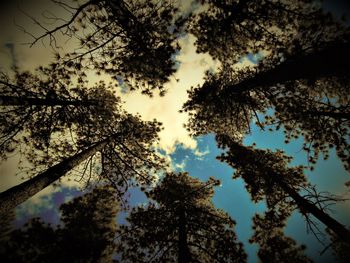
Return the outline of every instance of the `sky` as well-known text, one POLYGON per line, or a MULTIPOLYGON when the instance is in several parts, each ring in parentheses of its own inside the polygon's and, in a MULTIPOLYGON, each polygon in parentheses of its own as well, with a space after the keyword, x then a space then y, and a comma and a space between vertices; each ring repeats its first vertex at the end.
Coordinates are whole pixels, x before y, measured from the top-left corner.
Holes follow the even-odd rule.
MULTIPOLYGON (((233 169, 224 163, 220 163, 216 158, 221 152, 217 147, 213 135, 208 135, 195 138, 191 138, 184 127, 189 115, 178 112, 187 98, 187 91, 190 87, 202 84, 205 70, 214 69, 219 66, 218 62, 211 59, 208 54, 196 54, 193 36, 186 36, 180 39, 181 51, 176 58, 179 62, 179 68, 175 75, 166 86, 167 92, 164 97, 155 96, 150 98, 137 92, 126 94, 120 93, 126 110, 132 113, 139 113, 144 120, 151 120, 155 118, 162 123, 164 128, 160 134, 160 147, 166 154, 173 170, 178 171, 187 171, 192 176, 205 181, 212 175, 222 181, 221 187, 216 187, 213 201, 216 207, 223 209, 237 222, 236 231, 239 240, 245 244, 245 248, 248 255, 248 262, 257 262, 257 246, 249 244, 248 240, 253 233, 251 229, 253 214, 264 212, 265 206, 263 202, 256 204, 252 203, 241 179, 232 180, 233 169)), ((20 24, 35 34, 40 34, 38 27, 30 26, 30 23, 17 8, 18 6, 35 17, 40 17, 44 10, 54 11, 57 16, 66 15, 63 10, 57 10, 46 0, 32 0, 24 1, 18 0, 10 2, 1 3, 0 8, 0 70, 8 71, 11 66, 15 65, 24 70, 31 70, 37 65, 47 63, 53 57, 47 43, 39 43, 31 48, 23 44, 31 39, 14 25, 20 24)), ((29 218, 40 216, 46 221, 55 224, 59 224, 59 216, 58 209, 59 205, 81 194, 78 183, 64 179, 61 186, 49 187, 18 207, 16 211, 17 218, 14 223, 17 228, 23 225, 29 218)), ((318 189, 350 198, 349 191, 343 184, 349 180, 349 174, 344 170, 342 165, 333 151, 328 161, 320 160, 316 166, 314 172, 306 171, 307 177, 311 183, 316 185, 318 189)), ((306 154, 301 150, 302 140, 293 141, 289 144, 285 145, 282 131, 276 132, 261 131, 257 126, 253 125, 252 133, 244 139, 245 144, 250 145, 255 142, 258 148, 283 149, 287 154, 294 157, 292 165, 306 164, 306 154)), ((307 245, 306 253, 316 262, 334 262, 329 249, 320 257, 319 252, 323 250, 322 245, 310 234, 306 234, 306 226, 300 215, 296 211, 289 220, 285 233, 299 242, 307 245)), ((21 182, 21 176, 15 176, 19 160, 19 155, 14 154, 9 160, 0 164, 0 192, 21 182)), ((350 200, 333 207, 334 211, 332 215, 342 223, 350 222, 350 200)), ((133 189, 130 202, 135 205, 145 202, 145 197, 138 189, 133 189)), ((326 8, 333 10, 339 14, 344 11, 345 2, 340 1, 332 6, 331 1, 326 1, 326 8)), ((241 60, 239 67, 256 63, 254 56, 250 56, 241 60)), ((192 8, 189 1, 184 1, 186 9, 192 8)), ((119 217, 119 222, 124 222, 125 213, 119 217)), ((68 46, 75 43, 68 42, 68 46)))

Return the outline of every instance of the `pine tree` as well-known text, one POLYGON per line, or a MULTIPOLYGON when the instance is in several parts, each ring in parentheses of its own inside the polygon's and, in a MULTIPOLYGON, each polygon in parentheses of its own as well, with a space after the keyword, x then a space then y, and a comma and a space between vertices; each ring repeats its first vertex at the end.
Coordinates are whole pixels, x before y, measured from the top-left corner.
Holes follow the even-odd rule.
POLYGON ((207 5, 199 15, 193 17, 190 26, 189 31, 197 37, 196 45, 199 52, 208 52, 214 58, 219 59, 222 63, 232 65, 238 62, 244 55, 251 54, 257 54, 263 51, 269 53, 271 58, 285 58, 298 53, 302 50, 310 50, 323 45, 335 39, 341 39, 346 27, 341 23, 335 20, 332 15, 323 11, 321 5, 312 1, 306 0, 287 1, 283 0, 271 0, 261 1, 251 0, 243 1, 239 0, 229 1, 207 0, 196 1, 207 5))
POLYGON ((268 207, 271 208, 276 206, 284 213, 291 213, 293 207, 298 209, 302 215, 304 215, 307 221, 310 222, 309 214, 314 216, 337 235, 339 239, 350 244, 350 230, 326 213, 325 208, 327 201, 338 201, 334 197, 322 197, 317 193, 308 197, 304 197, 297 192, 303 189, 307 189, 311 187, 308 183, 303 172, 304 167, 300 166, 296 167, 286 167, 292 158, 286 155, 281 151, 274 152, 267 150, 254 149, 253 147, 248 147, 234 141, 227 136, 221 136, 217 136, 217 140, 220 147, 225 148, 229 148, 227 152, 218 157, 219 160, 226 162, 231 166, 236 169, 233 178, 241 178, 245 181, 247 190, 255 202, 265 199, 268 207))
POLYGON ((112 89, 112 85, 107 85, 103 81, 90 88, 87 84, 86 76, 80 76, 79 80, 75 81, 68 71, 54 63, 45 68, 39 67, 35 73, 25 72, 17 72, 12 80, 4 75, 0 80, 0 105, 1 109, 0 116, 1 131, 0 146, 0 156, 5 159, 9 152, 15 151, 19 144, 29 144, 35 149, 40 150, 44 150, 49 147, 54 137, 63 136, 66 132, 74 133, 76 126, 83 126, 94 125, 97 118, 111 119, 116 112, 120 111, 120 99, 113 94, 112 89))
POLYGON ((155 179, 155 173, 164 167, 164 160, 157 155, 156 151, 153 147, 153 143, 158 139, 159 125, 158 121, 148 122, 143 121, 137 116, 124 114, 117 119, 116 118, 103 123, 97 122, 94 126, 89 128, 83 127, 77 130, 77 139, 76 143, 78 147, 77 153, 67 158, 67 149, 60 144, 45 158, 40 159, 33 153, 33 163, 45 171, 38 174, 30 179, 1 193, 0 194, 0 201, 1 212, 12 209, 49 185, 56 181, 74 168, 76 168, 81 171, 80 177, 86 177, 87 186, 98 179, 109 182, 117 189, 121 199, 123 199, 122 195, 126 192, 129 186, 137 185, 150 186, 155 179), (80 167, 77 165, 84 162, 80 167), (49 167, 45 170, 44 167, 49 167))
POLYGON ((241 243, 237 241, 233 228, 235 223, 226 213, 215 208, 210 200, 214 193, 213 186, 219 182, 211 178, 205 183, 191 177, 186 173, 168 173, 156 188, 147 194, 153 200, 146 206, 138 207, 132 210, 128 218, 129 225, 121 226, 121 232, 119 236, 119 249, 123 262, 220 262, 245 262, 246 256, 241 243))
POLYGON ((350 114, 348 90, 348 78, 341 78, 331 77, 318 80, 313 83, 311 79, 304 79, 293 82, 287 82, 283 84, 265 87, 263 74, 255 76, 255 69, 245 69, 237 72, 225 71, 214 74, 208 73, 205 83, 200 87, 192 88, 189 93, 190 100, 185 103, 184 110, 189 112, 191 117, 187 127, 196 135, 206 134, 211 132, 224 133, 235 139, 240 139, 251 132, 251 126, 254 121, 262 129, 278 130, 283 127, 287 143, 300 136, 304 137, 304 144, 303 149, 308 152, 308 160, 311 164, 315 163, 321 153, 328 159, 330 149, 334 148, 347 169, 349 169, 349 144, 347 140, 349 136, 349 120, 350 114), (249 76, 260 80, 259 84, 253 89, 236 93, 228 87, 234 82, 241 83, 239 79, 249 82, 249 76))
POLYGON ((179 14, 174 1, 150 1, 116 0, 111 1, 99 0, 91 0, 76 6, 70 6, 60 2, 56 2, 57 6, 71 13, 70 17, 65 24, 58 18, 53 19, 58 25, 52 29, 48 29, 40 36, 34 38, 33 45, 39 41, 47 39, 52 47, 57 48, 57 36, 62 31, 64 37, 74 38, 79 41, 79 46, 72 51, 61 55, 57 54, 58 59, 78 76, 87 69, 96 70, 100 73, 106 73, 116 80, 121 80, 131 89, 141 89, 143 93, 151 95, 153 89, 158 89, 163 92, 163 85, 175 71, 175 61, 172 56, 179 50, 177 39, 185 20, 179 14))
POLYGON ((287 142, 302 135, 305 139, 304 148, 308 153, 310 164, 315 163, 321 152, 327 159, 331 148, 335 147, 338 155, 347 169, 350 169, 349 162, 350 147, 348 143, 350 110, 349 105, 349 47, 349 28, 334 19, 331 14, 327 14, 314 2, 301 0, 295 1, 272 0, 266 1, 214 1, 200 1, 208 4, 208 11, 203 12, 192 21, 192 30, 198 38, 197 47, 199 52, 208 52, 223 63, 221 67, 216 73, 209 72, 203 85, 190 91, 190 99, 185 105, 184 109, 193 115, 188 126, 196 134, 211 133, 225 133, 236 139, 250 132, 251 121, 255 121, 261 128, 278 129, 284 126, 287 142), (237 62, 247 56, 258 56, 257 65, 237 70, 237 62), (260 116, 265 115, 265 120, 260 116))
POLYGON ((305 245, 297 245, 296 241, 289 237, 285 236, 283 232, 286 222, 285 222, 289 215, 280 211, 276 211, 273 207, 263 214, 265 215, 256 214, 253 218, 253 224, 254 234, 249 241, 252 243, 257 243, 259 246, 258 255, 261 262, 289 262, 310 263, 313 261, 304 255, 305 245))
POLYGON ((115 245, 114 240, 116 228, 116 217, 119 205, 115 197, 116 193, 114 189, 108 186, 99 186, 91 192, 75 198, 71 201, 61 206, 60 210, 62 214, 61 219, 62 223, 56 227, 43 222, 40 218, 31 219, 24 227, 14 230, 7 235, 7 242, 2 244, 1 257, 6 262, 94 262, 112 262, 115 245))

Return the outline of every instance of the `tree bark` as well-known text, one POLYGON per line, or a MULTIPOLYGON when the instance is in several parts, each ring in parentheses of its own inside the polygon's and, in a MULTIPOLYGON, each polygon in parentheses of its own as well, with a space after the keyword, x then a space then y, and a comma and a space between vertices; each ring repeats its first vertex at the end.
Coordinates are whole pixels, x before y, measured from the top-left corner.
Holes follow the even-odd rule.
POLYGON ((289 59, 283 62, 272 69, 258 74, 235 85, 228 85, 225 89, 224 93, 239 93, 251 90, 258 87, 269 87, 277 84, 300 79, 313 79, 325 76, 349 76, 350 60, 350 42, 346 43, 334 43, 322 50, 314 53, 289 59))
MULTIPOLYGON (((295 201, 300 210, 305 211, 313 215, 335 233, 336 233, 339 238, 346 242, 350 244, 350 230, 336 220, 320 209, 314 204, 313 204, 301 196, 291 187, 286 183, 278 179, 274 179, 280 187, 295 201)), ((281 177, 277 174, 273 174, 274 178, 278 178, 281 177)))
POLYGON ((84 107, 97 105, 97 101, 93 100, 88 100, 84 101, 80 100, 69 100, 55 99, 47 98, 49 99, 33 98, 22 97, 12 96, 0 96, 0 106, 70 106, 68 105, 77 106, 86 106, 84 107))
POLYGON ((108 138, 95 144, 79 153, 74 155, 51 167, 45 171, 41 173, 35 177, 24 182, 5 191, 0 194, 0 214, 15 208, 15 207, 33 196, 57 180, 83 161, 105 147, 106 144, 110 141, 112 137, 108 138))
POLYGON ((180 207, 179 210, 178 232, 178 262, 181 263, 189 263, 190 261, 190 257, 187 239, 187 234, 186 223, 185 212, 183 207, 180 207))

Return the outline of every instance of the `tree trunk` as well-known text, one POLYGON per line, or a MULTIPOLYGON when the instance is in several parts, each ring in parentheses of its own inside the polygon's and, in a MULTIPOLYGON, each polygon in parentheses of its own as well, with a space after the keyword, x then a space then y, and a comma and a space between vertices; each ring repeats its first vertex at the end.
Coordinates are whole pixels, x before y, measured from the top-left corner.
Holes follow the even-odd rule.
POLYGON ((70 106, 68 105, 77 106, 90 106, 97 105, 97 101, 93 100, 88 100, 84 101, 80 100, 69 100, 53 99, 29 98, 25 97, 9 96, 0 96, 0 106, 70 106))
POLYGON ((110 136, 109 138, 95 144, 79 153, 74 155, 51 167, 44 172, 41 173, 35 177, 24 182, 5 191, 0 194, 0 214, 15 208, 18 205, 30 198, 34 195, 42 190, 57 180, 73 168, 78 165, 83 161, 105 147, 105 145, 111 140, 110 136))
POLYGON ((259 87, 269 87, 277 84, 300 79, 313 79, 325 76, 349 76, 350 60, 350 43, 333 43, 333 44, 321 51, 306 55, 289 59, 276 66, 276 67, 265 72, 259 73, 251 78, 244 80, 238 84, 226 86, 224 93, 239 93, 259 87))
POLYGON ((187 240, 187 236, 186 221, 184 208, 180 207, 179 209, 178 236, 178 262, 181 263, 189 263, 190 261, 190 257, 188 245, 187 240))
MULTIPOLYGON (((336 233, 339 238, 346 242, 350 244, 350 231, 345 226, 341 224, 336 220, 320 209, 314 204, 313 204, 301 196, 291 187, 287 184, 281 180, 276 179, 276 181, 281 187, 296 203, 300 210, 305 211, 313 215, 335 233, 336 233)), ((274 178, 278 178, 281 177, 277 174, 274 174, 274 178)))

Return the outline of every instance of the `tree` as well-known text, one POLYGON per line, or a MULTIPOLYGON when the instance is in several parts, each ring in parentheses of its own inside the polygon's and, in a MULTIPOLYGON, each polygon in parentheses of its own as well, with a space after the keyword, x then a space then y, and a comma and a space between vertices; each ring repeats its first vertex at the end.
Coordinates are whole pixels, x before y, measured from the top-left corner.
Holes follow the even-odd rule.
POLYGON ((292 80, 281 84, 270 86, 265 86, 264 73, 255 75, 254 69, 247 69, 236 72, 225 71, 215 74, 208 73, 205 83, 200 87, 191 89, 189 93, 190 100, 184 104, 185 111, 189 111, 191 117, 188 126, 196 135, 205 134, 211 132, 228 134, 233 138, 238 139, 251 132, 250 126, 253 119, 263 129, 267 126, 278 130, 282 125, 285 129, 286 143, 302 135, 305 139, 303 149, 308 152, 308 158, 311 164, 315 163, 321 152, 326 159, 329 154, 329 149, 335 147, 338 155, 344 163, 345 167, 349 170, 349 159, 350 147, 347 141, 349 134, 349 120, 350 114, 348 90, 349 83, 347 78, 338 79, 334 77, 329 77, 317 80, 312 84, 310 79, 292 80), (249 83, 250 79, 258 85, 252 89, 245 90, 243 83, 249 83), (237 94, 234 88, 230 89, 230 83, 237 83, 237 94), (265 121, 262 120, 265 115, 265 121))
MULTIPOLYGON (((328 229, 327 230, 328 234, 329 233, 331 241, 330 246, 332 247, 333 251, 333 253, 339 261, 339 262, 344 263, 348 261, 350 257, 350 244, 342 241, 343 240, 339 239, 335 233, 328 229)), ((325 248, 325 250, 329 248, 329 246, 325 248)))
POLYGON ((293 239, 284 235, 283 230, 285 226, 285 222, 288 215, 280 213, 271 208, 263 215, 257 214, 253 217, 253 224, 254 234, 250 240, 248 240, 252 243, 256 243, 260 246, 258 252, 259 259, 263 262, 301 262, 310 263, 313 261, 303 254, 306 247, 303 245, 299 246, 293 239))
POLYGON ((89 129, 83 128, 77 131, 77 142, 78 148, 77 153, 70 157, 66 158, 65 148, 55 150, 49 157, 42 160, 35 158, 34 163, 38 166, 52 166, 45 171, 30 179, 1 193, 0 194, 0 211, 4 212, 14 208, 18 205, 57 180, 84 161, 86 162, 82 168, 81 177, 83 177, 90 166, 88 174, 87 183, 88 185, 93 175, 93 169, 99 164, 100 169, 95 172, 97 177, 101 180, 106 180, 116 188, 121 197, 127 190, 130 185, 151 185, 155 178, 154 173, 163 167, 163 159, 158 156, 155 150, 151 148, 157 139, 157 134, 160 125, 157 121, 149 122, 141 121, 138 116, 124 115, 118 119, 110 120, 108 124, 97 124, 89 129))
MULTIPOLYGON (((66 37, 78 39, 80 46, 73 51, 63 55, 57 54, 57 58, 67 67, 78 75, 82 70, 91 69, 106 73, 116 80, 121 79, 132 89, 141 88, 143 92, 150 95, 153 88, 163 90, 162 86, 175 71, 175 61, 172 56, 178 51, 179 47, 176 42, 179 33, 182 29, 185 20, 177 13, 178 9, 171 0, 163 1, 129 1, 115 0, 111 1, 99 0, 91 0, 76 6, 71 6, 58 0, 54 2, 71 14, 66 23, 61 24, 61 19, 54 17, 50 17, 60 25, 48 30, 46 25, 39 24, 45 31, 40 37, 32 36, 34 40, 31 46, 48 37, 50 45, 56 48, 58 44, 57 35, 61 33, 66 37)), ((37 24, 36 18, 31 18, 37 24)))
POLYGON ((199 2, 207 5, 204 11, 193 17, 190 25, 189 32, 193 33, 197 38, 196 44, 198 52, 208 52, 214 58, 218 59, 223 63, 232 65, 238 62, 245 55, 250 54, 256 54, 265 50, 273 58, 285 58, 297 53, 301 50, 312 49, 323 45, 331 40, 342 38, 341 36, 346 29, 343 24, 336 21, 331 14, 326 14, 322 9, 320 4, 307 0, 288 1, 280 0, 272 0, 258 1, 254 0, 242 1, 238 0, 230 1, 206 0, 200 0, 199 2))
POLYGON ((114 239, 116 228, 116 217, 119 205, 115 197, 116 191, 109 186, 99 186, 91 192, 75 198, 71 201, 60 206, 61 215, 61 225, 54 227, 37 218, 30 220, 23 228, 14 230, 8 234, 6 243, 2 243, 1 248, 1 257, 7 262, 111 262, 115 247, 114 239))
POLYGON ((308 153, 310 163, 314 164, 322 152, 327 159, 331 148, 335 147, 338 155, 348 170, 350 147, 348 143, 350 110, 349 105, 349 74, 347 69, 349 65, 349 31, 347 27, 336 21, 330 14, 326 14, 311 1, 266 1, 262 3, 254 1, 201 1, 209 4, 209 11, 201 14, 192 22, 193 31, 198 38, 197 45, 199 51, 207 51, 222 62, 222 66, 217 73, 208 73, 205 84, 190 91, 190 99, 185 105, 184 109, 193 113, 189 128, 200 134, 213 132, 230 134, 233 138, 241 137, 250 132, 250 123, 254 119, 260 127, 271 126, 276 129, 285 126, 286 142, 301 135, 305 138, 304 148, 308 153), (257 65, 239 70, 236 63, 246 55, 257 55, 260 61, 257 65), (267 121, 260 121, 261 115, 265 115, 267 121), (276 113, 271 116, 270 111, 276 113))
POLYGON ((154 190, 147 193, 153 201, 146 206, 137 207, 132 210, 128 218, 129 225, 121 226, 121 233, 118 235, 120 239, 118 252, 120 252, 123 262, 210 262, 243 262, 247 259, 241 243, 237 242, 236 236, 233 229, 235 222, 224 212, 215 208, 210 200, 214 193, 213 186, 219 182, 211 178, 207 183, 203 183, 196 179, 191 178, 187 173, 168 173, 154 190))
POLYGON ((81 126, 92 125, 97 121, 92 121, 91 115, 101 119, 111 119, 113 114, 120 110, 120 99, 113 94, 112 89, 112 84, 108 85, 103 82, 98 83, 93 87, 88 87, 85 76, 80 76, 76 82, 68 71, 57 64, 53 63, 47 67, 39 67, 34 74, 29 72, 17 72, 13 81, 4 75, 0 80, 0 104, 1 108, 0 117, 1 130, 0 149, 0 157, 6 158, 7 153, 15 150, 20 143, 30 144, 36 149, 43 150, 49 147, 52 139, 67 132, 73 133, 76 126, 81 126))
POLYGON ((92 262, 111 262, 116 246, 114 240, 117 227, 116 222, 116 218, 119 208, 119 204, 116 197, 117 195, 116 190, 110 185, 96 187, 92 192, 83 195, 72 200, 71 202, 61 205, 60 209, 62 213, 61 219, 63 226, 59 231, 57 235, 62 236, 60 241, 63 252, 62 258, 66 259, 62 261, 67 263, 73 256, 77 261, 92 262))
POLYGON ((307 182, 304 174, 302 166, 289 168, 287 164, 291 161, 291 157, 286 156, 282 151, 273 152, 269 150, 261 150, 244 146, 232 140, 227 136, 217 136, 217 140, 220 147, 224 148, 228 147, 228 151, 220 156, 219 160, 226 162, 236 170, 233 178, 241 178, 245 181, 248 192, 251 194, 252 200, 256 202, 265 198, 268 207, 280 206, 283 213, 291 209, 295 205, 304 216, 309 224, 313 224, 307 214, 311 214, 315 217, 336 234, 339 238, 345 242, 350 243, 350 230, 333 218, 328 215, 325 210, 329 201, 333 202, 337 201, 335 197, 322 195, 318 193, 313 194, 311 187, 307 182), (304 188, 309 194, 304 197, 297 192, 304 188))

